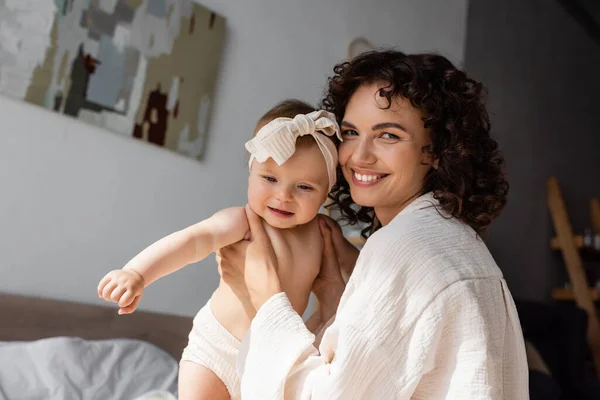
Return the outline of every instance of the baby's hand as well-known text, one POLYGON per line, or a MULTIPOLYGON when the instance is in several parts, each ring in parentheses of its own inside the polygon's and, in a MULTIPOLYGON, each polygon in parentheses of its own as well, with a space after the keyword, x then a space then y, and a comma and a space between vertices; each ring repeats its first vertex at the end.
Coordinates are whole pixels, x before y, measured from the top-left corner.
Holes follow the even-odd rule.
POLYGON ((138 273, 132 270, 128 270, 120 269, 109 272, 100 282, 98 286, 98 293, 99 297, 107 301, 115 302, 120 306, 118 314, 129 314, 135 311, 144 291, 144 281, 142 276, 138 273))

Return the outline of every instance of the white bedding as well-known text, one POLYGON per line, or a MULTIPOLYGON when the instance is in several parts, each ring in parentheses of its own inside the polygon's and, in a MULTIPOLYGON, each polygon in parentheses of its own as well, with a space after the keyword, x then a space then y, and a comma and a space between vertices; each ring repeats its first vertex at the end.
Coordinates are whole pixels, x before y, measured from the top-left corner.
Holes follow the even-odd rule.
POLYGON ((0 400, 118 400, 151 399, 175 399, 170 393, 176 393, 178 364, 168 353, 149 343, 137 340, 125 339, 116 339, 96 341, 88 341, 77 338, 58 337, 31 342, 0 342, 0 400))

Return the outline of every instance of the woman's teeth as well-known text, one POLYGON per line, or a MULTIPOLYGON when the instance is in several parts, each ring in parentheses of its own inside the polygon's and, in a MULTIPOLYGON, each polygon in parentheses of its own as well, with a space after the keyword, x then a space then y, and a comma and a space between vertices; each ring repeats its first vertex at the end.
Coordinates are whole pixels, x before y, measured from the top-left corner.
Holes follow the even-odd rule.
POLYGON ((375 181, 384 177, 386 175, 371 175, 361 174, 354 172, 354 175, 357 180, 364 182, 370 182, 375 181))

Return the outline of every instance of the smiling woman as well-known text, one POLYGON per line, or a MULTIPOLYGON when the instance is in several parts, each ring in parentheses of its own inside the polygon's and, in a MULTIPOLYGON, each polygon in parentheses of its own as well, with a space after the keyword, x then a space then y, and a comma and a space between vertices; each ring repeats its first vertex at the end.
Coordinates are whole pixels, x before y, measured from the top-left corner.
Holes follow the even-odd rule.
POLYGON ((311 331, 293 307, 288 295, 280 290, 278 271, 286 267, 285 252, 265 231, 257 215, 247 213, 252 236, 250 241, 235 245, 221 261, 222 270, 239 277, 228 284, 246 292, 256 312, 237 359, 242 368, 241 386, 243 399, 444 399, 507 400, 528 399, 528 375, 523 338, 516 309, 506 282, 480 235, 505 205, 508 187, 503 170, 503 160, 492 137, 481 84, 473 80, 443 57, 435 54, 408 55, 397 51, 369 52, 335 67, 323 106, 335 114, 344 136, 339 148, 338 180, 330 195, 347 220, 369 224, 363 234, 368 238, 357 260, 345 257, 347 243, 324 230, 324 247, 320 273, 313 284, 321 308, 317 313, 322 326, 311 331), (334 272, 353 271, 344 289, 334 272))
POLYGON ((407 204, 421 194, 424 178, 432 166, 433 161, 430 153, 423 150, 431 146, 431 136, 422 123, 422 112, 411 106, 409 101, 403 98, 393 98, 392 103, 388 105, 388 99, 380 94, 385 89, 386 83, 375 83, 360 87, 351 98, 346 109, 345 117, 341 124, 343 141, 339 149, 339 161, 344 177, 349 184, 355 202, 363 206, 376 208, 376 213, 380 222, 385 225, 407 204))
POLYGON ((482 84, 470 78, 441 55, 429 54, 397 55, 403 53, 391 52, 371 52, 335 68, 336 75, 330 78, 328 94, 323 102, 325 107, 336 114, 344 132, 344 142, 340 147, 341 176, 331 194, 346 219, 352 224, 362 222, 368 226, 361 232, 364 238, 381 226, 381 219, 395 215, 404 206, 423 193, 432 192, 446 214, 463 221, 481 235, 505 206, 509 186, 504 173, 504 160, 498 150, 498 144, 490 135, 490 123, 484 101, 485 90, 482 84), (389 175, 388 182, 368 192, 370 196, 384 201, 379 205, 368 199, 364 204, 354 197, 367 195, 357 184, 373 171, 382 176, 389 175), (375 211, 376 205, 380 207, 381 215, 375 211), (365 154, 370 154, 371 159, 365 159, 365 154), (390 203, 382 199, 393 199, 390 203), (373 161, 377 153, 377 163, 373 161))

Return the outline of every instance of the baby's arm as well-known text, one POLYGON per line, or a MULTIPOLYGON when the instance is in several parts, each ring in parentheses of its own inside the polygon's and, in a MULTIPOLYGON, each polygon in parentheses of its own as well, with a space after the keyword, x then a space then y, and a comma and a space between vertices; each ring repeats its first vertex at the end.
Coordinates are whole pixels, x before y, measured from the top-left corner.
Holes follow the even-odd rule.
POLYGON ((144 280, 144 285, 148 286, 156 280, 173 272, 187 265, 202 260, 215 251, 229 244, 242 240, 248 230, 247 218, 243 207, 236 207, 222 210, 205 220, 161 239, 144 250, 126 264, 123 269, 136 271, 144 280))
POLYGON ((98 293, 101 298, 118 303, 121 308, 120 313, 128 313, 134 311, 145 288, 158 279, 171 273, 189 264, 194 263, 203 259, 213 252, 225 246, 243 239, 249 230, 244 207, 235 207, 222 210, 216 213, 211 217, 199 223, 164 237, 142 251, 125 265, 122 270, 111 271, 101 281, 98 287, 98 293))

